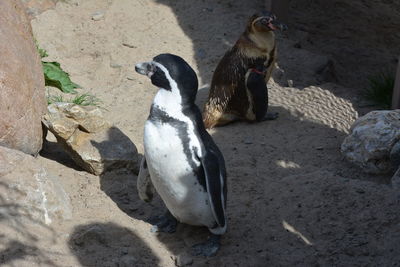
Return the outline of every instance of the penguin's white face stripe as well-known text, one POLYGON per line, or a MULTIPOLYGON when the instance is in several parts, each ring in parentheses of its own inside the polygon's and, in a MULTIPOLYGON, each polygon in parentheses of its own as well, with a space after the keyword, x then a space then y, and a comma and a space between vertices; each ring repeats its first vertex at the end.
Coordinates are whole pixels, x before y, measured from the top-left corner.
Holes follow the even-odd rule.
POLYGON ((153 103, 154 104, 159 107, 169 115, 177 119, 182 115, 183 115, 181 111, 182 99, 178 86, 175 80, 173 80, 168 71, 164 66, 157 62, 152 61, 152 64, 156 66, 163 71, 169 83, 171 90, 167 90, 163 88, 160 88, 155 97, 153 103))
MULTIPOLYGON (((195 131, 194 125, 190 118, 183 114, 182 109, 182 97, 180 91, 176 82, 171 76, 166 68, 162 64, 153 61, 152 63, 164 72, 165 76, 169 82, 171 90, 167 90, 160 88, 155 97, 153 103, 156 107, 165 112, 171 117, 180 121, 187 123, 188 128, 187 132, 189 139, 189 147, 192 149, 197 149, 198 154, 202 155, 202 147, 198 138, 195 131)), ((192 153, 192 158, 194 162, 199 162, 194 153, 192 153)))

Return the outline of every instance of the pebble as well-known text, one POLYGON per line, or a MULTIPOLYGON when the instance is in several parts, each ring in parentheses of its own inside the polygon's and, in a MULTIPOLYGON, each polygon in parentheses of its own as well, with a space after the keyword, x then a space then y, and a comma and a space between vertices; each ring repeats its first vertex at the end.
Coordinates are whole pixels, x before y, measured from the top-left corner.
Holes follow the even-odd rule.
POLYGON ((122 45, 127 47, 130 48, 138 48, 136 46, 128 43, 122 43, 122 45))
POLYGON ((287 80, 288 87, 293 87, 294 83, 293 80, 287 80))
POLYGON ((193 258, 186 252, 185 252, 178 255, 175 260, 175 265, 179 267, 184 266, 188 266, 192 264, 193 262, 193 258))
POLYGON ((111 63, 110 66, 112 68, 120 68, 123 66, 121 64, 115 63, 111 63))
POLYGON ((92 20, 97 21, 98 21, 104 18, 104 12, 102 11, 99 11, 95 12, 92 16, 92 20))
POLYGON ((251 139, 247 138, 243 140, 243 143, 246 144, 253 144, 253 141, 251 139))

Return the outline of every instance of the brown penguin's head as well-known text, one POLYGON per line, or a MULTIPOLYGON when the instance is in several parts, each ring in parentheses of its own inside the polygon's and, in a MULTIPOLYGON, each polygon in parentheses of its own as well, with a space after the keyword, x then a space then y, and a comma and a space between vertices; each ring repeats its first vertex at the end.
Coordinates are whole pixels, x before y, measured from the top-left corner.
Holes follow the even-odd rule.
POLYGON ((277 30, 286 30, 287 26, 284 24, 278 21, 275 15, 267 11, 257 13, 250 17, 250 18, 247 25, 247 31, 250 32, 267 32, 277 30))

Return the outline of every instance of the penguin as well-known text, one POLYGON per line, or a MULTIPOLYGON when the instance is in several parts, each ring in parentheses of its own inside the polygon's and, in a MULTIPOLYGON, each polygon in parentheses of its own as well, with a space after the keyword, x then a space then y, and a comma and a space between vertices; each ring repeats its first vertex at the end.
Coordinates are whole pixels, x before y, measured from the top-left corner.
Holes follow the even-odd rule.
POLYGON ((275 66, 277 52, 274 31, 278 29, 284 30, 288 27, 277 21, 276 16, 268 12, 253 14, 249 20, 245 30, 231 49, 227 51, 218 64, 213 75, 208 98, 204 107, 203 114, 204 123, 206 128, 224 125, 236 120, 257 121, 257 122, 270 119, 277 119, 278 113, 267 113, 268 103, 267 83, 275 66))
POLYGON ((134 65, 137 73, 148 76, 153 84, 159 88, 153 100, 148 118, 144 127, 144 155, 138 177, 137 186, 140 198, 146 201, 150 201, 152 197, 152 186, 160 196, 168 210, 164 216, 160 216, 154 220, 153 232, 175 232, 177 222, 207 227, 211 234, 207 241, 196 245, 191 248, 191 253, 195 255, 214 256, 220 246, 220 239, 227 229, 226 207, 227 195, 226 173, 224 157, 215 143, 204 127, 200 110, 195 104, 195 100, 198 88, 197 76, 194 71, 185 60, 178 56, 170 54, 160 54, 148 62, 141 63, 134 65))

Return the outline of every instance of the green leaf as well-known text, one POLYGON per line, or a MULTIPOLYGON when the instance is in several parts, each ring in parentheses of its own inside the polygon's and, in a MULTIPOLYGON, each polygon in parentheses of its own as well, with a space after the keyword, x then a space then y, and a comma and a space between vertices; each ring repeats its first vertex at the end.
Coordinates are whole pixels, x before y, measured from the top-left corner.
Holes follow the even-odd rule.
POLYGON ((67 93, 71 93, 76 94, 77 92, 74 88, 80 88, 80 86, 79 85, 72 82, 69 77, 69 74, 62 70, 59 63, 57 62, 42 62, 45 79, 45 82, 46 86, 53 86, 59 88, 62 92, 67 93))

